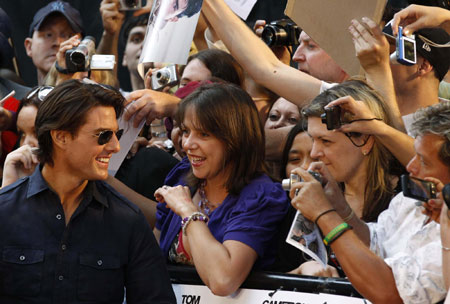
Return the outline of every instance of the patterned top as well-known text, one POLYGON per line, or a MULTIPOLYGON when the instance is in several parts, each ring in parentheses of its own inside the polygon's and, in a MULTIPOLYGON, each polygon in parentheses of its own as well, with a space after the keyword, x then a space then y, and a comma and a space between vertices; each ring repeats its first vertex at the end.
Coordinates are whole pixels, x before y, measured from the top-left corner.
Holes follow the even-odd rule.
POLYGON ((433 221, 427 222, 429 217, 421 213, 421 208, 416 206, 414 199, 404 197, 402 193, 398 193, 391 202, 389 208, 380 214, 377 223, 369 223, 371 238, 370 249, 383 259, 392 269, 398 292, 405 303, 435 303, 443 299, 446 293, 442 270, 442 259, 440 233, 440 225, 433 221))

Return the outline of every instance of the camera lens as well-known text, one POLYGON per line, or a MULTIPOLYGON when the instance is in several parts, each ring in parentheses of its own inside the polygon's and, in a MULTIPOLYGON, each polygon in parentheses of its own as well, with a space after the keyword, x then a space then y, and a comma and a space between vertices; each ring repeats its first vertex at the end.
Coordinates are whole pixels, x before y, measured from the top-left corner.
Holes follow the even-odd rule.
POLYGON ((165 71, 159 71, 156 73, 156 77, 159 85, 160 84, 162 86, 167 85, 170 79, 170 73, 168 71, 164 70, 165 71))
POLYGON ((129 8, 133 8, 137 6, 138 4, 138 0, 123 0, 124 5, 129 8))
POLYGON ((85 54, 81 53, 83 52, 78 52, 76 51, 71 54, 70 58, 73 64, 77 65, 78 66, 84 66, 85 64, 85 54))
POLYGON ((269 46, 279 46, 284 45, 286 44, 288 39, 286 31, 282 28, 273 26, 274 25, 267 25, 264 29, 261 36, 262 40, 269 46))

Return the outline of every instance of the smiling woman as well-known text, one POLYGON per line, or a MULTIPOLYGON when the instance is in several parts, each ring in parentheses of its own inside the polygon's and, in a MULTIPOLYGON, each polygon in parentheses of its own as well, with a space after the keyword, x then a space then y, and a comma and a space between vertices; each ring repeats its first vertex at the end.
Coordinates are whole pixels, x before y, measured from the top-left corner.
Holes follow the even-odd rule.
POLYGON ((155 196, 161 203, 158 207, 155 235, 160 235, 161 249, 171 262, 194 264, 203 282, 217 295, 228 295, 235 291, 245 279, 252 268, 261 269, 267 268, 274 260, 273 242, 278 224, 287 211, 288 201, 285 192, 264 173, 264 134, 255 105, 249 95, 235 85, 218 83, 202 86, 182 101, 177 114, 177 121, 181 122, 182 136, 182 145, 188 156, 168 174, 166 185, 155 192, 155 196))

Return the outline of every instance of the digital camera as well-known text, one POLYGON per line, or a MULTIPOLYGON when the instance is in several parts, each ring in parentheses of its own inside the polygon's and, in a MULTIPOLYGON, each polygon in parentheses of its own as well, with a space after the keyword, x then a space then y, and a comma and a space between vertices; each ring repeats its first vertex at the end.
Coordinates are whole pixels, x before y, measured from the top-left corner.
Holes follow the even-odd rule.
POLYGON ((175 85, 178 81, 178 77, 176 67, 176 65, 170 65, 168 66, 163 68, 156 71, 151 77, 151 85, 153 90, 162 90, 164 87, 169 86, 175 85))
POLYGON ((320 116, 322 121, 322 123, 326 124, 327 128, 327 130, 332 130, 340 128, 341 124, 341 110, 339 106, 334 106, 336 107, 324 108, 325 112, 320 116))
POLYGON ((397 62, 406 65, 412 65, 416 64, 417 60, 416 49, 416 42, 413 34, 408 37, 403 35, 403 29, 400 25, 398 28, 398 34, 396 40, 396 58, 397 62))
POLYGON ((298 38, 300 34, 301 30, 296 24, 291 21, 286 19, 274 21, 264 27, 261 37, 264 42, 270 47, 277 46, 293 46, 298 44, 298 38))
POLYGON ((81 42, 78 46, 66 51, 65 56, 66 65, 68 73, 84 72, 89 70, 90 62, 92 57, 95 52, 95 38, 91 36, 86 36, 81 42))
MULTIPOLYGON (((293 183, 302 181, 301 177, 296 174, 290 174, 290 178, 282 180, 282 188, 286 191, 290 191, 291 188, 293 183)), ((322 184, 322 177, 320 173, 313 171, 309 170, 308 173, 310 174, 318 181, 322 184)))
POLYGON ((125 11, 136 10, 142 8, 142 0, 120 0, 120 9, 121 11, 125 11))

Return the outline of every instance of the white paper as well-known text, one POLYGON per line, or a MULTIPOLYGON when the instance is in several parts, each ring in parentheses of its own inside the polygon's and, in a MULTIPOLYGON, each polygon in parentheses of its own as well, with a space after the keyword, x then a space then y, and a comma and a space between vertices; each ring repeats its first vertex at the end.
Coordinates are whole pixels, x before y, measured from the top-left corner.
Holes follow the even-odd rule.
POLYGON ((189 304, 193 303, 198 304, 236 304, 240 303, 275 304, 356 304, 370 304, 370 302, 364 299, 355 297, 344 296, 322 293, 312 293, 288 291, 280 290, 274 293, 274 290, 239 289, 231 295, 226 297, 217 296, 211 293, 208 287, 199 285, 173 284, 172 285, 178 303, 183 304, 189 304))
POLYGON ((325 269, 328 262, 328 258, 327 251, 324 244, 323 244, 321 235, 318 226, 308 220, 298 211, 297 211, 286 240, 286 242, 295 247, 299 249, 321 264, 325 269))
MULTIPOLYGON (((178 1, 172 0, 155 0, 152 9, 147 27, 143 48, 140 58, 138 68, 139 73, 143 78, 143 63, 156 62, 178 64, 186 64, 194 34, 200 13, 200 11, 191 16, 183 16, 165 13, 171 10, 170 7, 178 1)), ((194 5, 190 1, 188 5, 193 5, 197 8, 198 2, 194 5)))
POLYGON ((234 13, 244 20, 246 20, 257 1, 258 0, 225 0, 228 6, 232 9, 234 13))
MULTIPOLYGON (((121 165, 123 161, 127 155, 134 142, 138 136, 145 123, 145 119, 144 118, 137 128, 133 127, 133 122, 136 114, 131 117, 129 121, 125 121, 122 116, 118 120, 119 129, 123 129, 124 132, 119 142, 120 144, 120 152, 113 154, 110 160, 109 164, 108 171, 110 175, 115 176, 121 165)), ((124 109, 126 110, 131 104, 124 109)))

